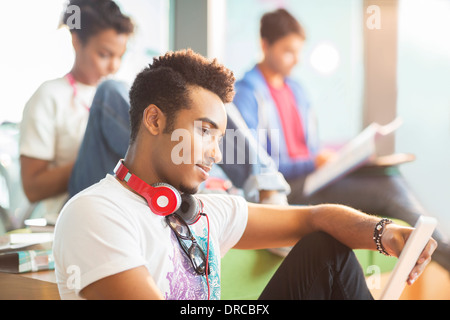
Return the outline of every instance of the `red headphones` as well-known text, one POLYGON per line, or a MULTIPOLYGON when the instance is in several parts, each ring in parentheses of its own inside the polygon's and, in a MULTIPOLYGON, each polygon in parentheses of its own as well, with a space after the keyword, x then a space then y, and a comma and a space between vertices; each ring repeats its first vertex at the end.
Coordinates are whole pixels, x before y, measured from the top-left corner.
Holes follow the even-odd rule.
POLYGON ((189 194, 185 194, 181 195, 173 186, 165 183, 158 183, 151 185, 148 184, 132 173, 126 168, 122 160, 120 160, 113 171, 119 180, 126 182, 128 186, 140 195, 145 198, 152 212, 161 216, 165 216, 176 213, 184 219, 187 224, 193 224, 199 220, 203 211, 203 204, 200 200, 189 194))
MULTIPOLYGON (((209 220, 206 214, 203 213, 203 202, 190 194, 185 194, 181 195, 173 186, 165 183, 158 183, 151 185, 149 185, 135 175, 129 172, 128 168, 126 168, 122 160, 120 160, 113 171, 118 179, 127 183, 127 185, 139 194, 146 199, 151 211, 160 216, 166 216, 175 213, 183 219, 187 224, 191 225, 197 222, 203 214, 207 218, 208 226, 208 231, 206 261, 206 270, 208 270, 209 252, 209 220)), ((210 287, 208 277, 208 272, 206 272, 206 280, 208 288, 208 301, 210 297, 210 287)))

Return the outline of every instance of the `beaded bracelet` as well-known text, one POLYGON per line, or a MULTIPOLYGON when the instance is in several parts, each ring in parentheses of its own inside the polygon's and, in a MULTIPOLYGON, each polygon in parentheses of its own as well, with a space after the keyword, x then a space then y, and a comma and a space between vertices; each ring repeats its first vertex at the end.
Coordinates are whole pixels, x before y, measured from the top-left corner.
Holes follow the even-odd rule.
POLYGON ((383 254, 387 256, 390 256, 387 252, 382 245, 381 240, 383 233, 384 233, 385 227, 388 224, 393 223, 393 221, 389 219, 383 218, 376 225, 374 231, 373 239, 375 242, 378 251, 383 254))

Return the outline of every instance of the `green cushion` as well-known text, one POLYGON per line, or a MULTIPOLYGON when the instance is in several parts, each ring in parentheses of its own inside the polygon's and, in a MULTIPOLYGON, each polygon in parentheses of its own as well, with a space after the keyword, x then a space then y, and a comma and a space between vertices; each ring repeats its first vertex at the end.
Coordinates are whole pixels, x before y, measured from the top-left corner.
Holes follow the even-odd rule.
MULTIPOLYGON (((232 249, 222 258, 221 295, 222 299, 227 300, 254 300, 258 298, 264 288, 283 260, 284 259, 266 250, 240 250, 232 249)), ((385 256, 375 251, 363 250, 354 250, 356 256, 362 267, 364 273, 367 277, 375 273, 371 266, 378 266, 381 273, 388 272, 394 268, 397 258, 385 256)), ((395 223, 400 225, 409 226, 406 222, 397 219, 393 219, 395 223)))
MULTIPOLYGON (((259 296, 283 260, 284 259, 266 250, 240 250, 232 249, 226 254, 222 260, 221 294, 222 300, 256 300, 259 296)), ((356 256, 361 265, 363 270, 366 275, 371 275, 375 271, 369 267, 374 265, 379 267, 381 272, 386 272, 392 270, 397 260, 396 258, 384 256, 375 251, 363 250, 354 250, 356 256)))
POLYGON ((381 254, 375 251, 363 250, 354 250, 356 256, 362 267, 363 271, 365 275, 369 275, 373 274, 373 270, 369 267, 375 266, 379 267, 381 272, 382 273, 390 271, 394 268, 397 258, 393 257, 388 257, 381 254))
POLYGON ((256 300, 259 296, 264 288, 283 260, 282 258, 265 250, 238 250, 232 249, 226 254, 222 260, 221 290, 221 298, 225 300, 256 300))

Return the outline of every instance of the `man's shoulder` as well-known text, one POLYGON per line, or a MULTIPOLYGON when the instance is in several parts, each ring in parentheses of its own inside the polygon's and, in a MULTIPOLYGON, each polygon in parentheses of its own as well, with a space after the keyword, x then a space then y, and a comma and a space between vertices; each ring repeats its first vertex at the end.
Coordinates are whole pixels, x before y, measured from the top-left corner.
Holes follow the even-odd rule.
POLYGON ((106 174, 104 178, 100 180, 96 183, 84 189, 73 197, 73 199, 81 198, 92 195, 101 194, 107 190, 109 191, 113 191, 117 189, 120 185, 119 184, 111 174, 106 174))
POLYGON ((304 86, 299 80, 292 77, 286 77, 286 79, 285 80, 289 87, 291 87, 291 89, 294 89, 303 91, 305 90, 304 86))
POLYGON ((104 206, 120 201, 124 194, 120 189, 120 185, 114 181, 114 177, 109 174, 104 178, 98 182, 74 195, 66 204, 63 208, 60 215, 70 212, 75 211, 80 212, 83 208, 87 208, 90 212, 96 207, 103 205, 104 206))
POLYGON ((71 198, 64 206, 59 215, 55 228, 55 236, 64 237, 69 233, 92 230, 97 230, 115 225, 120 226, 133 224, 138 211, 141 199, 137 199, 138 196, 133 194, 121 186, 111 175, 107 175, 104 179, 80 192, 71 198))
POLYGON ((254 89, 254 88, 259 81, 262 75, 256 65, 254 67, 246 72, 243 77, 236 82, 236 86, 237 88, 241 88, 254 89))

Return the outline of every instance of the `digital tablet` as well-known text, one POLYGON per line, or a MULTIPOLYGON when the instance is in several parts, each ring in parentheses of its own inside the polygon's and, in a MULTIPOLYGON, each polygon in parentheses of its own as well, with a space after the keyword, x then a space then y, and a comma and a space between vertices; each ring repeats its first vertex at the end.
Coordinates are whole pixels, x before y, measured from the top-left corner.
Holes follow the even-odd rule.
POLYGON ((417 222, 414 230, 413 230, 404 247, 384 289, 379 299, 382 300, 395 300, 399 299, 404 289, 407 280, 419 257, 429 240, 437 224, 437 220, 434 218, 425 216, 421 216, 417 222))

